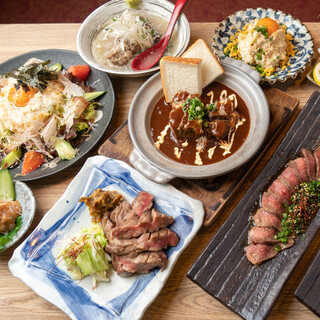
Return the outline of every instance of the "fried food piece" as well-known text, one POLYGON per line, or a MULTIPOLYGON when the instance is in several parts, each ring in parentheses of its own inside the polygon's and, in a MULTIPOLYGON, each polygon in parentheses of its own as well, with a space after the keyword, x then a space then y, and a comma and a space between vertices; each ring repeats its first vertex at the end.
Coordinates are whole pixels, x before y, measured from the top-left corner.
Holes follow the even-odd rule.
POLYGON ((20 205, 19 201, 4 200, 0 200, 0 233, 5 233, 15 228, 16 224, 15 223, 17 217, 21 215, 22 211, 21 205, 20 205))

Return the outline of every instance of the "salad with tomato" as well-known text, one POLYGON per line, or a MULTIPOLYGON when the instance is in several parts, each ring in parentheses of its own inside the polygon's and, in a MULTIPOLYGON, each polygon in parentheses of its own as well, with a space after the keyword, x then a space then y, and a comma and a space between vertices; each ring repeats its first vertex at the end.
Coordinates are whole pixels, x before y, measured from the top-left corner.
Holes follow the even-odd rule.
POLYGON ((85 82, 90 72, 90 67, 86 65, 72 65, 66 70, 59 62, 49 67, 50 62, 32 58, 19 68, 7 73, 0 80, 0 157, 1 169, 14 167, 22 161, 22 169, 21 174, 25 175, 35 170, 41 166, 55 166, 60 160, 72 160, 77 154, 77 146, 90 132, 102 115, 102 111, 96 109, 101 105, 94 100, 106 92, 104 91, 96 92, 85 82))

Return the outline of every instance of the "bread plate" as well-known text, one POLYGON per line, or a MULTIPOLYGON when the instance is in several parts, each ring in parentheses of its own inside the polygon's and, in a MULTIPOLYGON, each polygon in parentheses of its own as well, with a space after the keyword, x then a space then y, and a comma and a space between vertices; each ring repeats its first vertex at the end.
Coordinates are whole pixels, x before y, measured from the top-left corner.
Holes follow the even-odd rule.
POLYGON ((145 311, 162 289, 181 253, 185 249, 201 227, 204 215, 204 210, 201 202, 191 198, 169 185, 160 185, 152 182, 124 162, 101 156, 96 156, 88 159, 83 167, 70 184, 64 194, 48 212, 33 232, 15 251, 9 263, 9 268, 13 275, 19 278, 38 294, 61 309, 73 319, 106 319, 131 320, 140 319, 145 311), (89 195, 98 188, 120 192, 129 202, 142 190, 148 191, 154 195, 156 208, 174 217, 176 221, 170 226, 179 236, 180 240, 177 246, 166 250, 168 261, 166 269, 162 272, 158 268, 152 270, 149 274, 137 275, 125 278, 118 276, 115 271, 108 274, 110 281, 101 283, 93 290, 90 276, 80 280, 73 280, 56 258, 59 254, 59 249, 64 248, 65 240, 79 231, 83 227, 89 227, 91 218, 88 208, 83 203, 79 203, 80 197, 89 195))
POLYGON ((222 64, 225 74, 219 77, 216 81, 224 84, 239 94, 245 102, 249 110, 251 125, 248 136, 246 140, 237 152, 224 160, 213 164, 201 166, 187 165, 179 163, 167 157, 156 148, 151 137, 150 128, 150 119, 152 111, 156 103, 163 95, 160 73, 153 76, 139 89, 132 102, 129 113, 128 120, 129 133, 134 146, 134 149, 130 156, 130 161, 134 167, 149 178, 159 183, 164 183, 176 177, 195 179, 207 178, 222 175, 234 170, 242 165, 254 156, 264 141, 269 125, 269 107, 265 96, 259 85, 260 75, 245 63, 231 59, 228 59, 222 64))

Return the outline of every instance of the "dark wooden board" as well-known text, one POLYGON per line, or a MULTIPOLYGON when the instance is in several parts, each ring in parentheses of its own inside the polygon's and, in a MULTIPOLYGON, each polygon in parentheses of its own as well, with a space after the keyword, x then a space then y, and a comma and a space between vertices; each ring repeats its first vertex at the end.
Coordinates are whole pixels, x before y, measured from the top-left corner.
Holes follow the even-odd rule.
POLYGON ((304 107, 269 161, 232 212, 226 221, 216 234, 188 272, 187 276, 207 292, 245 319, 259 320, 267 317, 281 290, 291 273, 311 242, 320 226, 320 209, 305 233, 306 238, 299 237, 293 247, 281 252, 273 259, 264 263, 258 267, 252 266, 245 256, 244 248, 247 243, 248 232, 250 228, 249 218, 252 210, 256 205, 261 193, 274 179, 279 173, 280 168, 284 166, 293 155, 299 155, 302 147, 312 150, 320 144, 320 93, 315 91, 304 107))
POLYGON ((303 279, 294 294, 296 298, 313 312, 320 318, 320 249, 312 263, 303 279))
MULTIPOLYGON (((293 114, 297 107, 299 102, 296 98, 286 93, 275 88, 269 88, 264 91, 268 101, 271 114, 270 128, 265 142, 254 158, 246 164, 234 172, 213 179, 191 180, 181 179, 177 178, 170 182, 175 187, 181 191, 203 202, 205 213, 204 225, 208 226, 212 224, 221 212, 227 203, 237 192, 247 178, 265 154, 293 114)), ((122 160, 129 163, 129 156, 133 148, 128 131, 127 121, 99 148, 98 153, 109 157, 122 160)))

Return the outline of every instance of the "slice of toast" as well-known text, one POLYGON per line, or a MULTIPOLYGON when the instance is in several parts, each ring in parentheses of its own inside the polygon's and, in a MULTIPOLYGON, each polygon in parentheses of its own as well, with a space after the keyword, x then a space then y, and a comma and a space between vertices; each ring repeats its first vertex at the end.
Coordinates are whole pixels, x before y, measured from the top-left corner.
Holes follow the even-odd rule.
POLYGON ((225 72, 215 57, 212 52, 203 39, 199 39, 194 43, 183 53, 182 58, 202 58, 202 82, 203 88, 207 86, 217 78, 225 72))
POLYGON ((186 91, 191 94, 202 94, 202 71, 201 66, 202 60, 198 58, 186 58, 166 56, 160 60, 160 69, 162 85, 165 97, 166 102, 171 102, 174 96, 180 91, 186 91))

